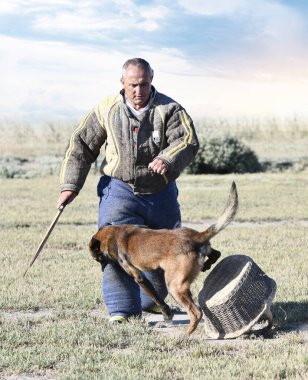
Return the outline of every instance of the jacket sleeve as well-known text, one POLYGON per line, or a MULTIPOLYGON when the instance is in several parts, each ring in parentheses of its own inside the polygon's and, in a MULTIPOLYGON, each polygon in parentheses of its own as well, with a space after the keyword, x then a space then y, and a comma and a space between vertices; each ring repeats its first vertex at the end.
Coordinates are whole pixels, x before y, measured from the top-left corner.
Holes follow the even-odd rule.
POLYGON ((192 120, 183 108, 178 108, 167 122, 166 131, 167 147, 161 151, 158 157, 167 163, 169 169, 167 169, 177 176, 188 164, 192 162, 199 148, 199 143, 192 120))
POLYGON ((98 113, 93 109, 78 126, 71 136, 61 168, 60 177, 61 191, 69 190, 72 191, 79 192, 83 186, 92 164, 97 158, 100 152, 100 148, 104 143, 106 139, 106 131, 102 123, 99 119, 98 113))

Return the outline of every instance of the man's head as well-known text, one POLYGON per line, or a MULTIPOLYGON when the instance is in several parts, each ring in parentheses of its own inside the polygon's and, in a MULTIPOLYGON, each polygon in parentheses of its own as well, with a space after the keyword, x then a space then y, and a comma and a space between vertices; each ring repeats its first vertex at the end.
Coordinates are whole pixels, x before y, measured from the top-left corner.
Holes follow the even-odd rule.
POLYGON ((127 98, 130 104, 137 110, 141 108, 145 107, 149 99, 151 91, 151 84, 153 77, 154 72, 148 62, 141 58, 134 58, 129 60, 123 65, 121 82, 127 98))

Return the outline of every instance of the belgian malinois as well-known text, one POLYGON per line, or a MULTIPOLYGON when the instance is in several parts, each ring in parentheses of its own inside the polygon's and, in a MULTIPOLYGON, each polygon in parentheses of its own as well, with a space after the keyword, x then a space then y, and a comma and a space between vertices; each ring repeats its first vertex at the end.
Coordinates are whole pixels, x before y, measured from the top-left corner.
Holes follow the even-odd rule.
POLYGON ((159 268, 163 269, 166 284, 169 292, 178 303, 185 309, 189 316, 190 322, 186 333, 191 334, 196 328, 202 317, 202 310, 194 303, 190 290, 190 286, 200 272, 209 269, 213 263, 217 261, 221 254, 210 246, 210 240, 230 223, 236 213, 238 205, 238 197, 235 183, 233 181, 225 209, 216 222, 202 232, 187 228, 180 228, 171 230, 165 229, 155 230, 141 226, 127 225, 108 225, 101 228, 92 238, 89 244, 91 255, 102 264, 102 271, 108 263, 118 263, 147 293, 161 309, 165 321, 171 321, 173 316, 171 309, 159 296, 150 282, 142 273, 144 271, 155 270, 159 268))

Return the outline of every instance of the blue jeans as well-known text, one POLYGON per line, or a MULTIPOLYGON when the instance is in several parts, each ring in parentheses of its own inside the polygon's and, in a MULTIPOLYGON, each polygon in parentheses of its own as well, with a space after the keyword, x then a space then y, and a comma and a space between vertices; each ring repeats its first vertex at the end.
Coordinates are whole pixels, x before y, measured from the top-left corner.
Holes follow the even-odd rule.
MULTIPOLYGON (((102 176, 98 184, 98 196, 100 197, 98 226, 99 228, 106 224, 132 224, 145 225, 154 229, 166 228, 171 229, 180 227, 181 223, 181 217, 179 205, 177 199, 178 191, 175 182, 170 183, 167 188, 158 193, 152 194, 134 194, 131 186, 117 179, 106 176, 102 176)), ((103 275, 103 285, 102 283, 104 301, 107 307, 108 312, 111 316, 116 315, 121 315, 125 317, 141 315, 142 310, 147 310, 154 306, 154 302, 124 270, 118 264, 108 264, 105 269, 103 275)), ((164 299, 167 295, 167 291, 162 270, 144 272, 145 276, 150 280, 159 295, 164 299)))

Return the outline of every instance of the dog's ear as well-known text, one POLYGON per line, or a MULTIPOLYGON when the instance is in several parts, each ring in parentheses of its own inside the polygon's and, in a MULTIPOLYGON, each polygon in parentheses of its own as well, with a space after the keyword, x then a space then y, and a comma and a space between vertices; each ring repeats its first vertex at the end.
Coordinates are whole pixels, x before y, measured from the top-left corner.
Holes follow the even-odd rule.
POLYGON ((95 253, 99 253, 100 251, 100 241, 93 237, 90 242, 89 245, 90 250, 95 253))

